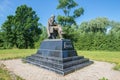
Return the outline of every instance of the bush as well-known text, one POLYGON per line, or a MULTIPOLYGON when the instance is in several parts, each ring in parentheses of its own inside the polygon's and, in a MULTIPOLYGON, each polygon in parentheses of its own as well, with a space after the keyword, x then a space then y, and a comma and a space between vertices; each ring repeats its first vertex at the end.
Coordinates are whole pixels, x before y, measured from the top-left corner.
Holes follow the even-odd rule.
POLYGON ((77 41, 77 42, 74 43, 76 49, 81 50, 103 50, 116 51, 120 51, 120 37, 117 36, 117 38, 115 35, 109 34, 98 33, 100 32, 96 33, 82 33, 79 37, 77 41))

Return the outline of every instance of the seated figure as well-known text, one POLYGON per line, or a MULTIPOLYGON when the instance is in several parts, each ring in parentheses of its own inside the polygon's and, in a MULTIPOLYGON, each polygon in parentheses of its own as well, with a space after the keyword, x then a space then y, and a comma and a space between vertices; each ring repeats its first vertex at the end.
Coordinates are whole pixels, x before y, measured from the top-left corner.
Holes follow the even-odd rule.
POLYGON ((58 34, 61 39, 62 37, 62 27, 55 22, 55 16, 53 14, 48 21, 47 32, 48 34, 48 38, 51 39, 56 39, 56 38, 58 34))

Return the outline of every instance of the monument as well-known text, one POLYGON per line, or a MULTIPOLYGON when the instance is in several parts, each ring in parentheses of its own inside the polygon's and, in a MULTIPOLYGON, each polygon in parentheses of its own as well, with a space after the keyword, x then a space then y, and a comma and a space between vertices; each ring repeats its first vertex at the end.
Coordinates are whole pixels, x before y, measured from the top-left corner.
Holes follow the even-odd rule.
POLYGON ((50 23, 49 22, 48 20, 49 27, 48 25, 48 37, 49 39, 44 40, 41 44, 39 49, 38 49, 37 53, 30 56, 26 57, 25 61, 34 65, 50 70, 62 75, 65 75, 75 71, 79 69, 89 65, 93 63, 93 61, 91 61, 83 56, 78 56, 76 50, 75 50, 71 40, 67 39, 62 39, 62 29, 57 25, 53 25, 55 26, 55 28, 51 26, 54 24, 50 25, 50 24, 52 21, 52 19, 50 23), (57 34, 58 32, 59 36, 61 39, 56 39, 57 34), (51 31, 50 27, 52 27, 52 30, 50 33, 50 29, 51 31), (58 30, 55 32, 53 31, 58 30))
POLYGON ((63 35, 62 28, 59 24, 56 23, 55 19, 55 15, 52 15, 48 21, 48 25, 47 30, 49 40, 50 39, 56 39, 57 35, 58 34, 61 39, 62 37, 62 33, 63 35))

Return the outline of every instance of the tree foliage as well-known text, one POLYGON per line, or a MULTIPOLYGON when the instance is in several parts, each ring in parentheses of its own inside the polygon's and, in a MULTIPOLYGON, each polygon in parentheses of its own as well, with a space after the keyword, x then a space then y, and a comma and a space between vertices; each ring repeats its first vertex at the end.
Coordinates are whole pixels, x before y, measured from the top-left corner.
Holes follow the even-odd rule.
POLYGON ((14 31, 12 30, 15 25, 13 24, 14 22, 14 16, 13 15, 9 15, 7 18, 7 19, 2 26, 3 35, 2 33, 3 37, 4 45, 5 48, 9 48, 13 46, 13 44, 15 41, 14 42, 15 38, 14 40, 14 33, 13 35, 14 31))
POLYGON ((119 22, 117 23, 113 21, 110 21, 106 18, 97 18, 93 20, 91 20, 88 22, 82 22, 81 25, 80 25, 78 30, 79 34, 77 42, 75 42, 75 47, 80 50, 105 50, 116 51, 120 51, 120 35, 119 31, 120 32, 119 28, 120 24, 119 22), (107 30, 109 29, 109 31, 107 34, 107 30))
POLYGON ((42 31, 40 36, 38 40, 38 41, 35 42, 35 48, 39 49, 37 48, 39 48, 42 41, 47 38, 47 30, 45 26, 41 26, 41 31, 42 31))
POLYGON ((63 36, 64 38, 69 39, 70 39, 74 42, 76 42, 77 41, 79 37, 78 38, 79 34, 79 31, 78 33, 77 26, 75 25, 71 25, 71 27, 66 27, 68 26, 64 27, 63 28, 65 34, 63 36))
POLYGON ((3 34, 0 30, 0 48, 4 47, 3 46, 3 34))
POLYGON ((78 37, 77 36, 78 34, 76 29, 78 28, 76 27, 78 27, 76 23, 75 19, 79 17, 84 13, 84 9, 82 7, 78 8, 75 8, 79 5, 74 1, 76 0, 60 0, 58 1, 59 3, 57 7, 57 9, 59 9, 63 11, 64 15, 58 15, 57 17, 58 23, 62 25, 63 26, 63 30, 65 34, 64 37, 65 38, 72 39, 70 40, 76 41, 78 37), (76 28, 75 30, 74 28, 75 28, 76 28), (72 34, 71 32, 72 30, 72 34))
POLYGON ((97 18, 88 22, 82 22, 80 26, 80 30, 84 32, 88 32, 86 33, 90 32, 94 32, 93 33, 99 32, 106 33, 107 28, 109 25, 109 20, 106 18, 97 18))
POLYGON ((19 48, 30 48, 34 47, 34 42, 40 37, 38 37, 41 32, 41 29, 38 27, 39 25, 38 21, 39 19, 35 12, 35 11, 32 10, 32 8, 25 5, 20 5, 22 6, 17 7, 17 9, 14 16, 12 15, 8 16, 6 21, 4 22, 2 26, 2 30, 4 34, 3 33, 4 37, 4 46, 5 48, 14 47, 12 46, 19 48))
POLYGON ((120 22, 111 21, 110 26, 111 30, 110 33, 117 34, 115 33, 120 34, 120 22))
MULTIPOLYGON (((81 8, 76 9, 75 7, 79 5, 73 0, 59 0, 59 5, 58 3, 57 9, 61 9, 64 13, 66 15, 58 15, 57 19, 60 24, 66 27, 63 27, 64 33, 64 38, 70 39, 72 40, 74 44, 76 49, 81 50, 105 50, 116 51, 120 51, 120 22, 112 21, 111 21, 104 17, 100 18, 93 19, 89 21, 83 22, 79 25, 77 25, 75 19, 79 17, 83 14, 84 10, 85 9, 81 8)), ((18 6, 15 12, 15 15, 11 15, 7 16, 7 19, 3 24, 0 30, 0 48, 35 48, 33 47, 38 48, 40 45, 41 41, 47 38, 46 27, 45 27, 38 23, 39 18, 38 17, 35 12, 35 11, 32 10, 32 8, 25 5, 18 6)))
POLYGON ((59 23, 63 26, 69 26, 70 28, 70 25, 75 24, 76 24, 76 23, 75 19, 79 17, 84 13, 84 9, 82 7, 77 9, 75 9, 74 8, 78 6, 78 4, 73 0, 59 0, 59 5, 58 3, 57 9, 62 9, 62 11, 63 11, 65 15, 64 16, 60 15, 58 15, 57 19, 59 23), (72 13, 72 10, 73 8, 74 10, 72 13))

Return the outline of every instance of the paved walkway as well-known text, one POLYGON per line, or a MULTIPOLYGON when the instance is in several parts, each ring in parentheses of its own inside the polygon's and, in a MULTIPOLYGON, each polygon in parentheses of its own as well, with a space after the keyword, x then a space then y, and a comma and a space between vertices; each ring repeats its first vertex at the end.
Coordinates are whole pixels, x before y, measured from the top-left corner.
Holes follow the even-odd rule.
POLYGON ((24 63, 20 60, 22 59, 16 59, 12 60, 0 61, 1 62, 6 65, 6 66, 9 70, 13 72, 17 75, 21 77, 26 80, 98 80, 104 77, 108 79, 109 80, 120 80, 120 71, 116 71, 112 69, 115 65, 116 64, 112 64, 105 62, 94 61, 94 64, 91 65, 76 71, 76 72, 71 73, 65 76, 62 76, 51 71, 35 66, 27 63, 24 63))

